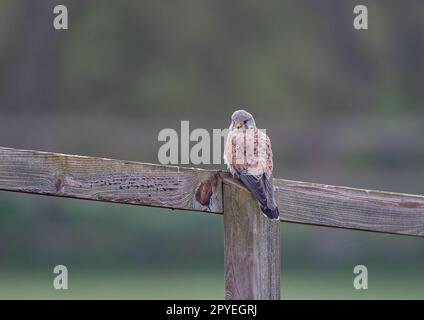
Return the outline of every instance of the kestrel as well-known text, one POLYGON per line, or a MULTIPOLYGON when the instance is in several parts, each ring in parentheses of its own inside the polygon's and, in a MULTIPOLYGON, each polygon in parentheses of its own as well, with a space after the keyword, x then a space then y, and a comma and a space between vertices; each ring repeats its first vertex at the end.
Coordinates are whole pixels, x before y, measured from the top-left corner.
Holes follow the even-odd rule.
POLYGON ((273 179, 272 175, 273 165, 271 143, 269 137, 263 132, 256 128, 255 120, 251 114, 244 110, 239 110, 234 112, 231 118, 231 124, 229 128, 229 132, 224 150, 223 158, 233 176, 238 177, 242 183, 259 203, 262 213, 267 217, 271 219, 279 219, 279 214, 274 195, 273 179))

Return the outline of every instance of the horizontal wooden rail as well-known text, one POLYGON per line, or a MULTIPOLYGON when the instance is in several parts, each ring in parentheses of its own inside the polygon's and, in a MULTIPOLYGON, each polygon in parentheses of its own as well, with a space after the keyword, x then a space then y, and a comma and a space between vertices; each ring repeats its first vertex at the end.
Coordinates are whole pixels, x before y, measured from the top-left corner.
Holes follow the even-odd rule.
POLYGON ((389 233, 419 236, 424 236, 424 196, 352 188, 311 183, 300 182, 275 179, 277 201, 280 208, 280 219, 286 221, 309 224, 389 233))
POLYGON ((0 148, 0 190, 13 191, 92 200, 188 210, 207 211, 222 213, 222 183, 219 183, 219 174, 214 171, 210 171, 140 163, 136 162, 35 151, 0 148))
MULTIPOLYGON (((223 213, 223 180, 230 179, 228 173, 215 171, 149 164, 127 161, 6 148, 0 148, 0 190, 13 191, 130 204, 219 213, 223 213)), ((285 221, 335 227, 420 236, 424 235, 424 196, 357 189, 312 183, 275 179, 276 195, 280 211, 280 220, 285 221)))

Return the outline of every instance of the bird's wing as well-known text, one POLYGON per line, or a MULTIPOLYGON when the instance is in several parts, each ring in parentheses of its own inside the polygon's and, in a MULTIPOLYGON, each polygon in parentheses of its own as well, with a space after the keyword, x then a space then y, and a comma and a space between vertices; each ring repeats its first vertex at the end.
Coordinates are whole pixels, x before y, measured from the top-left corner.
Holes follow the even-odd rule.
POLYGON ((265 172, 268 177, 272 175, 273 167, 273 156, 270 138, 263 132, 259 130, 258 131, 259 137, 259 141, 261 144, 258 151, 259 155, 259 157, 263 172, 265 172))
POLYGON ((234 159, 233 161, 233 156, 235 153, 235 145, 233 140, 233 136, 234 136, 232 132, 230 132, 227 137, 226 143, 225 143, 223 156, 224 162, 227 166, 228 168, 231 172, 233 174, 235 173, 232 166, 234 159))

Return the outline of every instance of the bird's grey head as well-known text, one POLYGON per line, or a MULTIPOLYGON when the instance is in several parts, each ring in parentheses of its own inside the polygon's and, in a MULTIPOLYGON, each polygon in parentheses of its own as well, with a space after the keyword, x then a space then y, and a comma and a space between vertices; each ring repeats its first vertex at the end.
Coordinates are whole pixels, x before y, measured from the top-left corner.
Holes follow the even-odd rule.
POLYGON ((232 131, 238 129, 251 129, 256 128, 255 120, 254 119, 252 115, 248 112, 244 110, 238 110, 233 113, 233 114, 231 118, 231 124, 229 130, 232 131))

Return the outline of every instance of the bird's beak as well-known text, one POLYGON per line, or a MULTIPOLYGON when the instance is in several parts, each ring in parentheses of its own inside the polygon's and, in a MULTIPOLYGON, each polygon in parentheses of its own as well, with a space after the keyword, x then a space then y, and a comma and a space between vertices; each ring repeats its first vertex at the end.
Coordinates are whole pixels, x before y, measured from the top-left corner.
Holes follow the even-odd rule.
POLYGON ((234 121, 235 127, 238 129, 242 128, 244 124, 242 123, 244 122, 238 121, 234 121))

